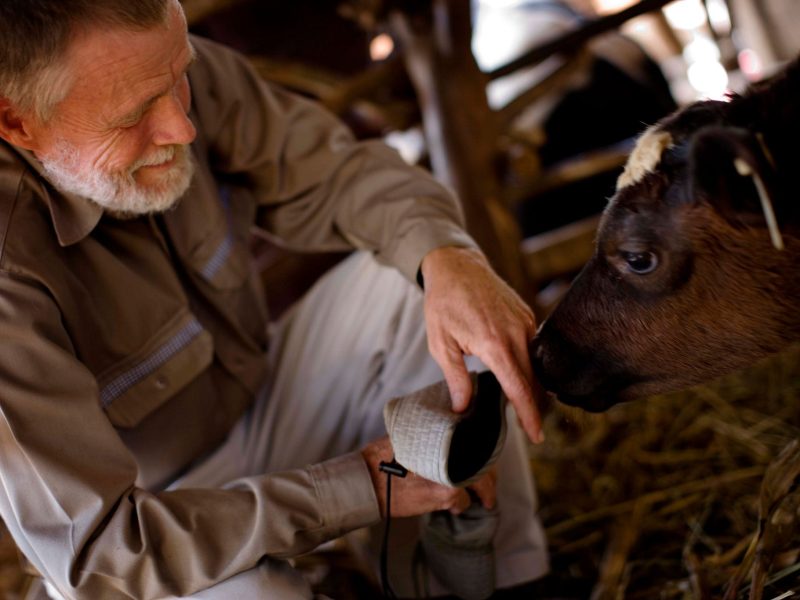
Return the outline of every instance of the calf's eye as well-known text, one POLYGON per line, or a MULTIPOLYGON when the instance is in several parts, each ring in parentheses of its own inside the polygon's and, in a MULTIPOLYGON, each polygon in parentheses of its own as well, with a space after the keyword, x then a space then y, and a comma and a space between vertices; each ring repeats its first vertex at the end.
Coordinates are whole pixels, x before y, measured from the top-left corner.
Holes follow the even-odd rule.
POLYGON ((643 275, 652 272, 658 266, 658 259, 655 253, 649 251, 635 252, 620 251, 620 255, 627 264, 629 269, 636 274, 643 275))

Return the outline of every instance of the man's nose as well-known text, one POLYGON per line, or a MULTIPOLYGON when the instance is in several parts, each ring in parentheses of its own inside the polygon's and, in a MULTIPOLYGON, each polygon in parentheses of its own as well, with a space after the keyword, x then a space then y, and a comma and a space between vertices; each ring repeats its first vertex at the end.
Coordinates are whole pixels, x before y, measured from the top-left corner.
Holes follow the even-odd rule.
POLYGON ((196 130, 179 98, 169 95, 160 99, 154 127, 154 132, 152 138, 153 143, 157 145, 183 145, 191 143, 196 138, 196 130))

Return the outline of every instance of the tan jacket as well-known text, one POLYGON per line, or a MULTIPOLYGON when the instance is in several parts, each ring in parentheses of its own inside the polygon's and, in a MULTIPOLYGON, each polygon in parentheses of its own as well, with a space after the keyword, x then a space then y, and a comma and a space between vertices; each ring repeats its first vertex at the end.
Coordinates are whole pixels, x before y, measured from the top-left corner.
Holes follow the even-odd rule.
POLYGON ((325 540, 380 519, 365 464, 356 453, 299 470, 251 478, 234 490, 158 492, 192 462, 220 443, 265 381, 266 310, 246 244, 252 225, 259 224, 293 247, 320 250, 369 249, 413 280, 423 255, 438 245, 473 245, 460 226, 461 216, 452 196, 427 174, 405 166, 396 154, 379 143, 355 143, 346 129, 314 104, 263 84, 239 56, 206 40, 192 39, 200 58, 189 72, 193 93, 192 119, 199 133, 192 150, 198 167, 193 184, 176 209, 162 216, 117 221, 86 200, 57 192, 44 180, 39 162, 25 151, 0 143, 0 515, 31 562, 69 598, 144 598, 190 593, 254 566, 263 555, 287 557, 309 550, 325 540))

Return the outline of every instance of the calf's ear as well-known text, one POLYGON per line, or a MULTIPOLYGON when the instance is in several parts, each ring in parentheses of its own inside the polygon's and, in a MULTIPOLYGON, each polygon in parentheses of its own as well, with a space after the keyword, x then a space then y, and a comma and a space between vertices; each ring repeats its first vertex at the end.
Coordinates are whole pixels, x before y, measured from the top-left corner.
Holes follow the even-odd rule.
POLYGON ((770 226, 769 220, 774 218, 775 205, 779 200, 775 183, 775 174, 768 148, 758 134, 742 128, 719 126, 708 126, 699 130, 690 141, 688 161, 690 196, 696 201, 709 203, 723 216, 735 224, 745 226, 770 226))

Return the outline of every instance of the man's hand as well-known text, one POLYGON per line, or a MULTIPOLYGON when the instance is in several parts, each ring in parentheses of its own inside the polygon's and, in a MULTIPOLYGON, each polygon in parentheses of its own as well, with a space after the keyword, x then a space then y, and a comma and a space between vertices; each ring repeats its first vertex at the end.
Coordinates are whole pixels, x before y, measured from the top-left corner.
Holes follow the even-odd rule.
POLYGON ((430 353, 442 368, 453 402, 453 409, 459 413, 467 408, 472 392, 472 384, 464 362, 464 355, 475 355, 494 373, 515 410, 523 429, 533 442, 542 442, 541 419, 535 397, 543 393, 534 378, 527 346, 536 333, 536 322, 532 311, 512 289, 492 270, 483 254, 474 249, 451 247, 435 249, 424 257, 421 267, 425 288, 425 315, 430 353))
MULTIPOLYGON (((404 517, 421 515, 440 510, 448 510, 455 514, 462 512, 471 504, 469 494, 462 488, 454 488, 435 483, 410 472, 405 478, 395 477, 392 482, 391 517, 404 517)), ((361 452, 364 459, 368 466, 382 517, 386 517, 386 474, 379 470, 380 461, 391 462, 393 454, 390 439, 386 436, 365 446, 361 452)), ((474 489, 484 506, 491 508, 495 502, 495 473, 491 471, 470 487, 474 489)))

